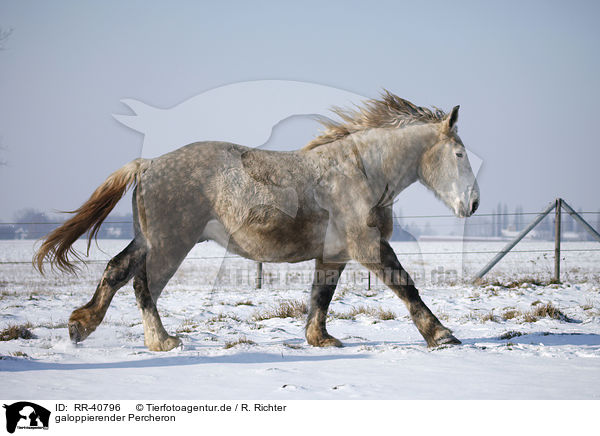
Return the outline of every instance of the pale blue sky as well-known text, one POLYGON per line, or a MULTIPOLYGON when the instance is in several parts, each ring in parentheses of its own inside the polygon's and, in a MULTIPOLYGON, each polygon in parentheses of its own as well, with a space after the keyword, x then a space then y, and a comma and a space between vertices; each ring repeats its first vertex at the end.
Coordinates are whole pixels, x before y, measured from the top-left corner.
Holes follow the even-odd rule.
MULTIPOLYGON (((143 137, 116 122, 110 114, 129 112, 119 101, 129 97, 166 109, 216 86, 242 81, 268 79, 299 80, 331 86, 374 98, 383 87, 420 105, 435 105, 447 110, 459 103, 461 107, 459 130, 464 143, 483 160, 480 181, 483 212, 489 211, 500 201, 513 206, 520 203, 527 210, 538 210, 557 195, 587 210, 600 209, 596 187, 600 184, 597 109, 600 98, 600 7, 598 2, 507 1, 493 2, 281 2, 180 2, 64 1, 50 2, 0 1, 0 27, 14 29, 0 56, 0 156, 9 165, 0 167, 0 220, 10 220, 16 210, 29 206, 44 210, 75 208, 114 170, 139 155, 143 137)), ((424 191, 401 208, 408 214, 449 213, 438 201, 424 191)), ((118 210, 129 211, 130 204, 123 202, 118 210)))

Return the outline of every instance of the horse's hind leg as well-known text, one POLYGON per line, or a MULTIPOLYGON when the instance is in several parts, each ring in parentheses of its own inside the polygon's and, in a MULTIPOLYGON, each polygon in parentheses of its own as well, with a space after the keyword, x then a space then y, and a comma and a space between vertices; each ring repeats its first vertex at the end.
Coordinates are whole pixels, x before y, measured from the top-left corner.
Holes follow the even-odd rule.
POLYGON ((161 321, 156 305, 156 299, 152 296, 148 287, 148 281, 146 271, 146 266, 144 263, 134 278, 133 285, 137 302, 141 312, 144 330, 145 344, 151 351, 168 351, 180 345, 182 341, 177 337, 168 335, 161 321))
POLYGON ((306 327, 306 337, 307 341, 310 345, 322 347, 331 346, 342 347, 342 342, 327 333, 326 326, 326 319, 328 309, 340 276, 346 264, 325 264, 321 260, 317 259, 315 263, 315 269, 308 317, 306 327))
POLYGON ((143 262, 145 258, 146 250, 145 244, 141 243, 134 239, 125 249, 112 259, 109 262, 107 266, 92 298, 87 304, 76 310, 71 314, 68 325, 69 333, 71 340, 76 343, 84 340, 96 329, 103 319, 115 293, 132 278, 143 262))

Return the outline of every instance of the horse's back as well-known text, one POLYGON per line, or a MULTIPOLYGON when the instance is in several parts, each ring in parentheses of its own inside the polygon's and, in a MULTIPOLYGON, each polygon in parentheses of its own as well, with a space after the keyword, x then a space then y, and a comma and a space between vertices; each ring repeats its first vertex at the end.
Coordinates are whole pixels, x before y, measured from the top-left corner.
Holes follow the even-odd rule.
POLYGON ((227 235, 230 249, 250 258, 274 261, 295 261, 313 257, 320 247, 326 214, 315 203, 311 191, 314 177, 311 165, 301 153, 259 150, 227 142, 202 142, 188 145, 153 160, 139 181, 138 190, 141 196, 147 223, 147 234, 154 246, 168 244, 169 239, 183 242, 182 246, 189 247, 205 237, 204 229, 219 227, 219 233, 227 235))

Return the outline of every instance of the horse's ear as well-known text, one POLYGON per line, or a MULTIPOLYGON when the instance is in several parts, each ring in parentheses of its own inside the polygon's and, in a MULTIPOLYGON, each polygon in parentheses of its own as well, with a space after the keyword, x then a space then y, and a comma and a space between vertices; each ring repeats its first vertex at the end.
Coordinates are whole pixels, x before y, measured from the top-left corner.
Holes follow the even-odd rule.
POLYGON ((447 116, 446 121, 446 125, 448 130, 452 130, 455 126, 458 120, 458 114, 460 106, 458 105, 452 109, 451 113, 447 116))

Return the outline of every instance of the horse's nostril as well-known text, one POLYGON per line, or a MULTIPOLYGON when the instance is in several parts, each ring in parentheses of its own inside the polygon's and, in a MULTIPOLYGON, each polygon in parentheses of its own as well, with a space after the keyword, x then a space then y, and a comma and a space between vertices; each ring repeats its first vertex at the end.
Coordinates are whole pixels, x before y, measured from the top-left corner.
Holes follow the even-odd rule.
POLYGON ((479 204, 479 201, 477 200, 475 200, 472 204, 471 214, 475 213, 475 212, 478 208, 479 204))

